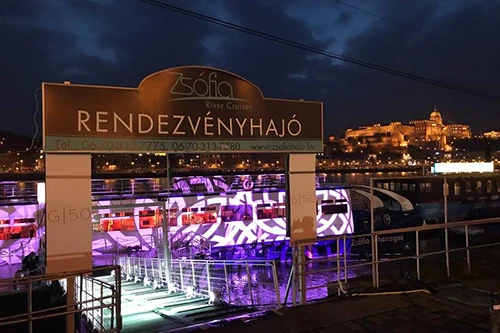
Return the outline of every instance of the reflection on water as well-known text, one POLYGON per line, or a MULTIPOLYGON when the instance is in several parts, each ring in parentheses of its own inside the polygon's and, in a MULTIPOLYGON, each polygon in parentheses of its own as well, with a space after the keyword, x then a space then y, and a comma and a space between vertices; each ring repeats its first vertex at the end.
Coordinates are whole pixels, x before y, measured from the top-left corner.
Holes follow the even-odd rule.
MULTIPOLYGON (((229 289, 229 295, 225 295, 226 300, 230 301, 234 304, 248 305, 252 303, 259 307, 273 307, 276 303, 277 295, 274 284, 272 267, 251 267, 249 271, 251 282, 250 289, 248 284, 248 277, 246 269, 241 266, 237 271, 228 273, 229 289), (252 297, 250 295, 250 290, 251 287, 252 297)), ((345 280, 345 275, 344 268, 339 266, 338 271, 335 262, 317 263, 305 265, 306 272, 315 271, 319 271, 318 273, 310 274, 306 273, 305 278, 305 284, 308 288, 306 295, 308 301, 320 299, 324 298, 328 295, 326 286, 335 284, 339 276, 342 282, 345 280)), ((290 289, 287 291, 288 284, 291 272, 291 265, 282 263, 277 265, 277 274, 280 300, 282 304, 285 303, 285 298, 288 296, 286 304, 292 304, 293 285, 290 285, 290 289)), ((347 280, 364 275, 371 274, 370 267, 365 265, 365 267, 347 268, 347 280)), ((299 300, 299 296, 297 292, 297 301, 299 300)))

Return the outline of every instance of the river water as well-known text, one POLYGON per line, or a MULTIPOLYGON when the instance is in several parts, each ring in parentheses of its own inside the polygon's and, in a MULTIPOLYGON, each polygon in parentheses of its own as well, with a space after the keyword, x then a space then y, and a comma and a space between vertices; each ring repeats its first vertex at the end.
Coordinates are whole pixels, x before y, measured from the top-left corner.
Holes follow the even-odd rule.
MULTIPOLYGON (((149 193, 161 191, 166 191, 168 182, 167 178, 131 178, 127 179, 92 179, 92 190, 94 194, 119 193, 149 193)), ((383 172, 373 173, 367 172, 365 173, 354 172, 350 173, 336 173, 320 174, 323 182, 330 184, 357 185, 368 185, 371 177, 385 177, 418 176, 420 172, 383 172)), ((19 197, 29 197, 36 198, 37 188, 37 181, 22 181, 12 182, 8 182, 0 182, 0 198, 19 197)), ((176 177, 173 179, 174 187, 176 181, 180 181, 183 177, 176 177)), ((235 176, 226 176, 225 179, 230 179, 235 176)))

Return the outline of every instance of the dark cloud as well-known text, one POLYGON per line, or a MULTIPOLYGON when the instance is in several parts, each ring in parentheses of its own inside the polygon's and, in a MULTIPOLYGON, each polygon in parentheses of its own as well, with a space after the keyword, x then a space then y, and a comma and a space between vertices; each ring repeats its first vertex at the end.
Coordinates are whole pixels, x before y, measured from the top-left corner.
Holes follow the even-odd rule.
POLYGON ((350 14, 347 12, 343 12, 335 19, 335 23, 337 27, 345 27, 349 24, 350 20, 350 14))
MULTIPOLYGON (((219 47, 218 52, 212 55, 210 61, 219 67, 226 68, 247 78, 259 86, 267 97, 290 98, 304 98, 311 93, 306 88, 300 95, 296 95, 289 85, 290 81, 297 81, 293 78, 298 73, 307 77, 300 81, 309 82, 317 79, 309 76, 309 66, 312 61, 308 60, 309 54, 302 50, 291 47, 250 35, 228 31, 220 27, 217 32, 222 36, 228 36, 219 47)), ((274 2, 255 1, 253 2, 226 2, 226 9, 237 23, 246 27, 263 31, 270 34, 304 43, 317 48, 323 49, 328 47, 328 43, 315 40, 306 24, 298 19, 290 17, 283 12, 283 8, 274 2)))
MULTIPOLYGON (((434 104, 440 108, 446 121, 471 124, 473 130, 484 131, 500 120, 499 102, 435 87, 352 65, 234 31, 137 1, 104 0, 100 1, 75 0, 19 1, 0 1, 0 62, 4 64, 0 78, 2 123, 0 127, 28 134, 33 129, 30 122, 35 106, 32 94, 42 81, 69 81, 77 83, 135 86, 147 75, 165 68, 193 64, 203 64, 230 70, 256 83, 268 97, 320 100, 325 102, 325 133, 341 133, 347 128, 376 122, 403 121, 427 117, 434 104)), ((191 9, 271 34, 380 65, 475 89, 500 96, 500 80, 497 74, 500 67, 500 21, 496 19, 500 13, 500 4, 490 1, 444 0, 440 1, 428 0, 409 2, 400 0, 371 2, 350 0, 342 0, 375 15, 368 14, 332 0, 318 0, 313 7, 302 1, 179 1, 167 3, 191 9)))
POLYGON ((6 14, 0 23, 0 37, 2 48, 0 55, 0 63, 5 64, 0 79, 2 94, 0 101, 0 111, 3 117, 2 128, 26 134, 32 133, 31 117, 35 109, 33 91, 45 81, 60 82, 68 80, 75 83, 122 86, 137 86, 144 77, 158 70, 179 65, 202 63, 206 50, 201 43, 203 39, 211 35, 211 27, 203 22, 191 19, 187 24, 185 17, 136 1, 122 1, 118 3, 110 1, 66 1, 48 0, 42 4, 38 1, 12 1, 2 2, 0 11, 6 14))
POLYGON ((0 26, 0 41, 1 45, 0 60, 2 67, 2 74, 0 78, 1 97, 0 102, 0 111, 2 115, 1 128, 15 131, 24 134, 33 132, 34 127, 31 119, 36 108, 34 92, 43 80, 58 80, 58 67, 52 60, 55 52, 63 51, 58 49, 60 45, 65 45, 69 48, 75 48, 74 41, 68 33, 45 30, 33 26, 21 24, 22 20, 35 20, 34 13, 27 10, 10 17, 15 24, 6 24, 6 20, 2 19, 0 26))
MULTIPOLYGON (((411 11, 402 12, 400 6, 387 6, 384 10, 386 16, 412 23, 412 27, 424 32, 433 27, 432 34, 423 34, 391 24, 382 20, 376 20, 367 32, 351 40, 347 48, 346 55, 359 59, 385 65, 392 68, 463 86, 499 96, 500 79, 491 74, 496 68, 500 68, 500 59, 490 56, 500 48, 490 41, 500 38, 500 22, 494 19, 484 20, 488 12, 495 8, 485 1, 471 6, 464 2, 454 10, 449 8, 445 11, 437 7, 435 3, 423 2, 411 11), (478 33, 478 29, 489 33, 478 33), (483 48, 484 52, 476 51, 483 48)), ((396 120, 407 121, 411 119, 426 117, 435 103, 441 110, 446 121, 458 123, 468 123, 477 131, 486 130, 490 125, 484 119, 491 116, 500 121, 500 115, 494 115, 498 108, 499 102, 439 88, 347 65, 349 72, 344 74, 348 90, 358 89, 364 92, 361 100, 345 102, 364 111, 363 123, 396 120)), ((355 126, 362 125, 353 117, 348 117, 348 121, 355 126)), ((383 2, 390 5, 395 2, 383 2)), ((343 107, 349 107, 344 101, 343 107)))

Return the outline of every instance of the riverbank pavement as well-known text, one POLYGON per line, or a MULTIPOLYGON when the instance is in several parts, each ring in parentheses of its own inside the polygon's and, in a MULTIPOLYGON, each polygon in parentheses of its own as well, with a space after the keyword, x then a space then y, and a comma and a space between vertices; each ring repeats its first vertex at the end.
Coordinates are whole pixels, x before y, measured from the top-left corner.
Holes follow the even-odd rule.
POLYGON ((438 297, 424 290, 411 291, 413 292, 378 293, 334 299, 328 299, 312 304, 272 311, 249 322, 247 318, 242 318, 212 327, 208 325, 198 327, 192 331, 202 331, 206 333, 253 333, 257 332, 288 333, 305 332, 309 333, 380 332, 405 333, 413 332, 417 333, 434 332, 491 332, 489 314, 489 308, 482 306, 471 307, 455 301, 438 297))
POLYGON ((466 269, 463 258, 458 257, 459 265, 453 261, 450 277, 447 276, 443 257, 436 262, 427 262, 422 272, 423 279, 417 281, 396 275, 391 278, 389 272, 380 273, 389 279, 381 279, 381 288, 371 288, 371 277, 357 283, 353 281, 347 284, 348 294, 358 296, 335 297, 306 305, 271 311, 262 316, 251 318, 246 317, 236 320, 188 329, 208 333, 257 333, 271 332, 276 333, 322 333, 365 332, 416 333, 435 332, 439 333, 492 332, 490 320, 491 297, 490 291, 500 291, 500 251, 482 251, 474 257, 472 273, 466 269))

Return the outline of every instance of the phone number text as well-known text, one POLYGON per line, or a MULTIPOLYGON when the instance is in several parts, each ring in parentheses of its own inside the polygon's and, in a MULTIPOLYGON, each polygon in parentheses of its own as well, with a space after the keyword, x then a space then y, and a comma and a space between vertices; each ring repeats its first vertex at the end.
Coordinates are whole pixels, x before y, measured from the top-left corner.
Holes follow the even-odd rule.
POLYGON ((70 139, 55 139, 55 145, 57 150, 67 150, 72 151, 76 150, 93 151, 178 151, 222 151, 226 150, 231 151, 237 151, 241 149, 240 143, 236 142, 212 142, 194 141, 172 142, 158 141, 138 140, 130 141, 132 140, 117 141, 93 139, 85 140, 79 140, 76 142, 70 139))

